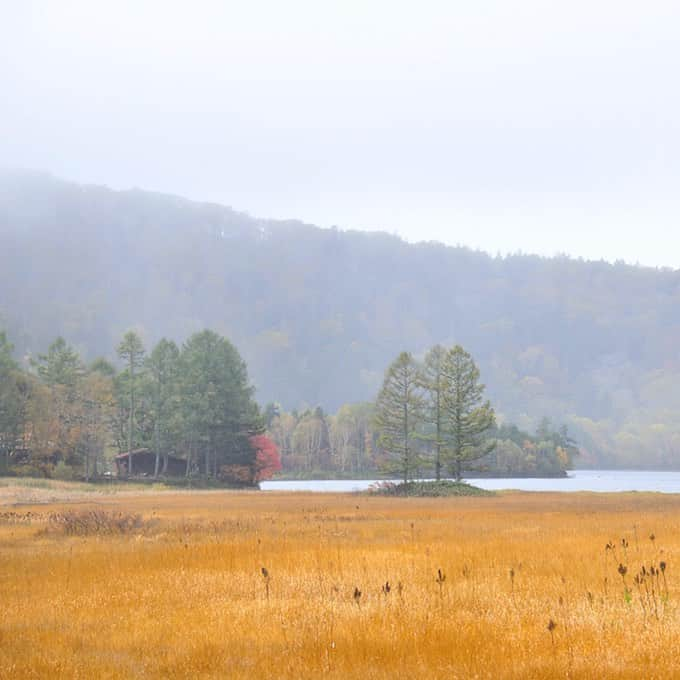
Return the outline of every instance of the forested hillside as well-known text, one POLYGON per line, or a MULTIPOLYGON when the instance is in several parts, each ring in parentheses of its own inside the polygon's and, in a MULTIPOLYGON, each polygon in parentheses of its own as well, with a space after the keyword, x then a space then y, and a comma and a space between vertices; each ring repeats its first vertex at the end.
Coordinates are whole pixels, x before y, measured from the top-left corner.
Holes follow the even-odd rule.
POLYGON ((474 355, 498 416, 532 431, 544 415, 566 425, 584 449, 583 463, 653 466, 680 466, 680 273, 616 264, 519 255, 502 258, 432 243, 410 245, 388 234, 325 230, 301 223, 260 220, 224 207, 139 191, 115 192, 105 188, 70 184, 43 175, 8 173, 0 174, 0 329, 5 329, 19 360, 42 353, 61 334, 87 358, 109 353, 126 330, 133 327, 149 346, 165 335, 181 340, 208 326, 231 340, 247 362, 260 402, 279 401, 285 409, 319 405, 332 412, 345 403, 375 399, 389 361, 404 349, 421 356, 431 345, 459 343, 474 355))

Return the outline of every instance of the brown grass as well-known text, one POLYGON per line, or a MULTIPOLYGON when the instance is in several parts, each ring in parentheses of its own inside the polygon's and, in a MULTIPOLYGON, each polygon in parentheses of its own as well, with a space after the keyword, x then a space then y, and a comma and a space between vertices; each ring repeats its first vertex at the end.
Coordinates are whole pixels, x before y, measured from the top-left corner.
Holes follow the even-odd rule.
POLYGON ((93 502, 0 508, 0 677, 163 678, 197 677, 214 678, 447 678, 566 677, 679 678, 680 602, 680 497, 659 495, 507 494, 491 498, 403 499, 343 495, 201 492, 99 497, 93 502), (80 530, 69 533, 49 518, 66 516, 80 530))

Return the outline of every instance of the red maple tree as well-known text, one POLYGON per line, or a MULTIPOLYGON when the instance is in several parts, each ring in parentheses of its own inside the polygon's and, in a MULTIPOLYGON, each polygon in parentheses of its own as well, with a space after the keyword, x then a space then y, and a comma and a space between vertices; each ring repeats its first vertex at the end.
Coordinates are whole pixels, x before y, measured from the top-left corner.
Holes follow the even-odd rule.
POLYGON ((257 482, 271 478, 274 474, 282 469, 278 448, 274 442, 266 435, 255 435, 250 438, 250 445, 256 453, 255 468, 255 481, 257 482))

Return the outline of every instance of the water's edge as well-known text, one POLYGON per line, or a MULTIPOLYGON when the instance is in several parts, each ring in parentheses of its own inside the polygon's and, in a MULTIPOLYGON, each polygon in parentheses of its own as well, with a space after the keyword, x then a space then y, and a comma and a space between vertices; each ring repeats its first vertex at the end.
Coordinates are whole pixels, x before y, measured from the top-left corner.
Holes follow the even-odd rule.
MULTIPOLYGON (((598 492, 628 492, 632 491, 668 493, 680 493, 680 471, 601 470, 573 470, 566 477, 546 478, 466 478, 464 481, 484 489, 493 490, 546 491, 571 492, 585 491, 598 492)), ((286 481, 267 481, 260 484, 262 490, 267 491, 354 492, 366 491, 371 485, 385 480, 288 480, 286 481)))

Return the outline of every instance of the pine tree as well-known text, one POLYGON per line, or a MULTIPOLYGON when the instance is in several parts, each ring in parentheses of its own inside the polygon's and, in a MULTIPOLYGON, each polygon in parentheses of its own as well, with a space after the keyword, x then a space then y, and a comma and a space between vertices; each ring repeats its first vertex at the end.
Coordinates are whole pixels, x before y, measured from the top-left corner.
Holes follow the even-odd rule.
POLYGON ((143 364, 143 358, 145 351, 141 338, 133 331, 127 331, 117 349, 118 356, 126 362, 127 382, 129 403, 128 426, 128 468, 127 472, 130 477, 133 473, 133 453, 132 455, 134 435, 136 384, 138 374, 137 369, 141 368, 143 364))
POLYGON ((144 362, 146 371, 144 386, 149 402, 149 411, 153 421, 153 444, 155 455, 154 478, 158 476, 160 469, 161 455, 163 455, 163 475, 167 472, 170 441, 176 427, 179 415, 179 359, 180 355, 177 344, 164 338, 158 342, 144 362))
POLYGON ((486 434, 495 423, 495 415, 489 401, 481 402, 485 386, 479 383, 480 373, 472 357, 459 344, 447 351, 443 362, 442 373, 443 386, 442 403, 444 412, 443 425, 443 439, 446 443, 446 455, 453 473, 457 480, 461 479, 463 464, 482 458, 493 450, 496 442, 487 440, 486 434))
POLYGON ((405 484, 412 477, 419 463, 419 457, 414 444, 417 436, 417 428, 421 421, 423 404, 421 382, 418 368, 410 353, 402 352, 388 368, 376 403, 376 425, 380 431, 379 444, 391 459, 391 464, 387 467, 394 472, 399 472, 405 484))
POLYGON ((234 345, 227 339, 210 330, 205 330, 190 337, 182 348, 180 359, 183 422, 189 447, 189 458, 202 453, 205 477, 223 476, 225 467, 227 477, 234 471, 250 469, 254 477, 255 463, 255 453, 249 443, 249 437, 262 431, 258 405, 252 400, 253 388, 249 383, 246 365, 234 345))
POLYGON ((443 421, 444 413, 442 400, 444 388, 443 369, 447 351, 442 345, 434 345, 426 355, 421 370, 421 384, 427 396, 424 411, 426 423, 434 428, 434 432, 426 438, 432 441, 434 448, 434 457, 435 475, 438 482, 441 478, 443 438, 443 421))
POLYGON ((20 411, 20 400, 17 385, 17 378, 18 368, 12 357, 13 346, 8 340, 4 332, 0 332, 0 453, 2 453, 2 465, 0 469, 4 474, 8 471, 10 457, 16 446, 19 435, 20 411))

